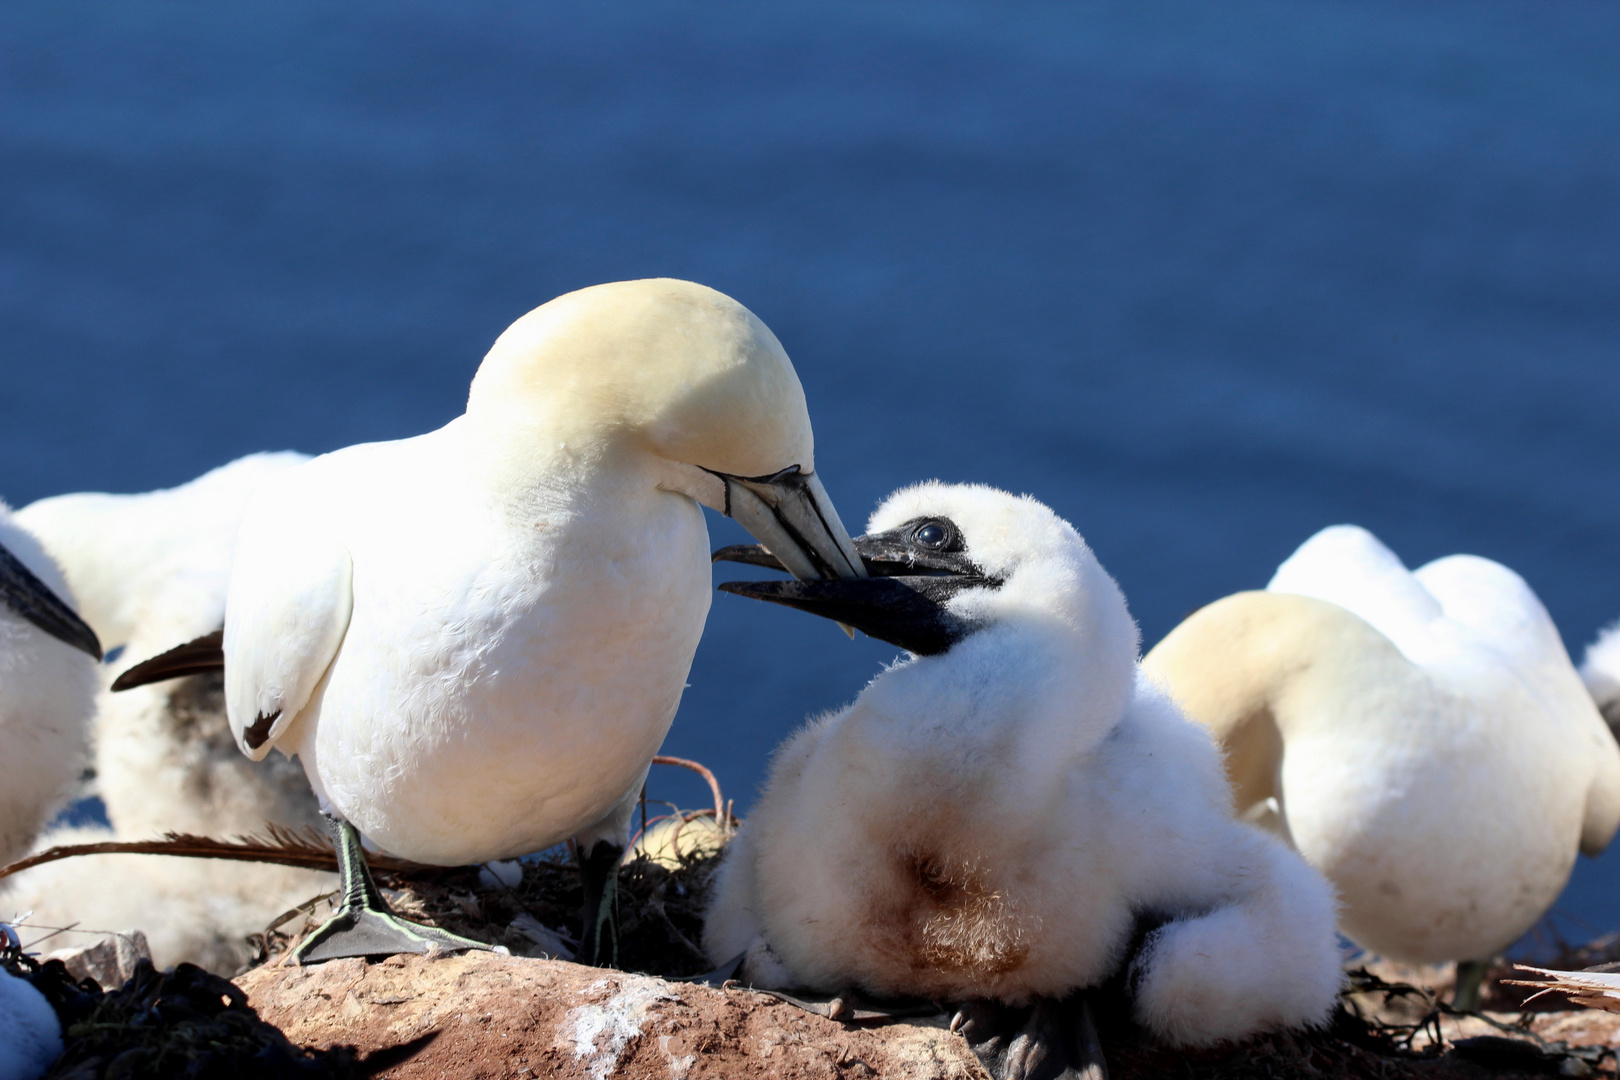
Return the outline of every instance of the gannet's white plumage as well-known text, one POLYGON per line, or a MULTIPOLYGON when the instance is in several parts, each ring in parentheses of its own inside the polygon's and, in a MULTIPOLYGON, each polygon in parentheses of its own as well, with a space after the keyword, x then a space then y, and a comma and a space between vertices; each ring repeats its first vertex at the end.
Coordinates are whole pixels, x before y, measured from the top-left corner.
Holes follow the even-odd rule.
POLYGON ((1269 798, 1277 801, 1273 825, 1336 884, 1343 904, 1341 927, 1352 940, 1389 957, 1426 962, 1486 959, 1524 933, 1560 894, 1578 851, 1601 852, 1620 824, 1620 752, 1577 676, 1551 620, 1527 584, 1506 567, 1474 556, 1449 556, 1411 572, 1365 529, 1338 525, 1314 536, 1281 566, 1265 592, 1232 595, 1195 613, 1149 654, 1143 667, 1223 743, 1238 810, 1257 811, 1269 798))
POLYGON ((1325 881, 1279 841, 1232 818, 1215 745, 1137 671, 1137 633, 1120 591, 1073 528, 1039 503, 987 488, 930 483, 893 494, 873 515, 868 532, 883 532, 920 518, 954 521, 972 564, 1004 584, 969 588, 952 597, 945 609, 974 628, 939 655, 907 657, 877 676, 850 707, 811 723, 778 752, 767 786, 725 858, 705 931, 705 949, 717 964, 746 949, 755 983, 960 999, 986 997, 1014 1003, 1101 983, 1121 966, 1138 919, 1164 920, 1130 961, 1137 1018, 1160 1036, 1178 1044, 1204 1044, 1269 1028, 1320 1022, 1332 1008, 1340 978, 1331 892, 1325 881))
MULTIPOLYGON (((51 813, 67 798, 84 765, 98 675, 95 659, 48 632, 7 604, 0 594, 0 864, 22 856, 51 813)), ((72 595, 59 571, 32 535, 15 521, 8 507, 0 502, 0 545, 64 603, 72 604, 72 595)))
POLYGON ((1612 731, 1620 727, 1620 623, 1616 623, 1604 629, 1586 650, 1580 669, 1580 675, 1612 731))
POLYGON ((274 476, 259 490, 243 519, 228 595, 224 646, 228 713, 244 751, 260 759, 273 747, 297 753, 323 801, 390 853, 432 863, 459 864, 515 856, 573 838, 623 842, 640 783, 673 717, 708 609, 710 572, 702 504, 740 516, 746 482, 796 467, 807 479, 813 471, 811 428, 799 382, 784 351, 765 325, 729 297, 692 283, 658 280, 598 286, 561 297, 520 318, 492 347, 473 381, 465 415, 425 436, 340 450, 274 476))

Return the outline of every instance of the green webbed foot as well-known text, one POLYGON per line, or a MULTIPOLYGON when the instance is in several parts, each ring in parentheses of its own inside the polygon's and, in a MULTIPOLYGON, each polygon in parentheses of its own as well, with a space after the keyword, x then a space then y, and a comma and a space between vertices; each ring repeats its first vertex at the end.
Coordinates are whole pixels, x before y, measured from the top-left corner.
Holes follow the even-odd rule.
POLYGON ((436 951, 490 950, 493 946, 394 915, 376 885, 367 866, 357 830, 345 820, 326 815, 338 857, 343 901, 335 914, 303 940, 292 954, 299 964, 308 965, 340 958, 382 956, 406 953, 424 954, 436 951))

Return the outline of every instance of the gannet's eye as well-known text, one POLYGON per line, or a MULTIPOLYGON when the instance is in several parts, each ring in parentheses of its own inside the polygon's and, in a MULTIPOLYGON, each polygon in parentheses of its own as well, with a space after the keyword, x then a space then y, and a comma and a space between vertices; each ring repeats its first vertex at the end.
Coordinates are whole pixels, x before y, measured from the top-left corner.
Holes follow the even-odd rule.
POLYGON ((923 524, 914 532, 914 539, 921 545, 932 548, 943 548, 949 538, 949 530, 943 525, 935 520, 923 524))

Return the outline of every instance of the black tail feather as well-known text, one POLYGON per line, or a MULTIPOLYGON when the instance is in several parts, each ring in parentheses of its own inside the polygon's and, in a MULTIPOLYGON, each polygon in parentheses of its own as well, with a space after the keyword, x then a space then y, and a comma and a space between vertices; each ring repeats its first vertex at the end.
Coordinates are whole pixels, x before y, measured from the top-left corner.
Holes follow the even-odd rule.
POLYGON ((188 675, 224 670, 223 629, 219 629, 137 664, 120 674, 110 686, 116 692, 188 675))

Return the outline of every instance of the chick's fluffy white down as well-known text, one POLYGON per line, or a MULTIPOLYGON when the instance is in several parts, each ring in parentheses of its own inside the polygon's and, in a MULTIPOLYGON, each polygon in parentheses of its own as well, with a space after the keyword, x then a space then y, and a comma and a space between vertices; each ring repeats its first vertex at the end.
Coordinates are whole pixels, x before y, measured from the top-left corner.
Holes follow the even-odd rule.
POLYGON ((1169 1043, 1196 1045, 1325 1019, 1341 981, 1330 886, 1282 843, 1234 820, 1214 743, 1136 670, 1137 636, 1121 594, 1073 528, 1034 501, 985 488, 929 484, 899 492, 879 508, 868 528, 875 533, 928 514, 956 522, 974 562, 1004 585, 960 593, 950 607, 980 628, 939 656, 906 658, 876 677, 851 707, 811 723, 780 750, 761 800, 725 859, 704 943, 716 963, 750 949, 755 982, 954 999, 983 995, 1014 1003, 1100 983, 1128 962, 1138 1020, 1169 1043), (1124 954, 1140 919, 1153 928, 1134 958, 1124 954))
MULTIPOLYGON (((97 665, 88 655, 50 636, 0 601, 0 865, 22 855, 52 812, 65 800, 85 761, 97 679, 97 665)), ((61 599, 71 604, 73 598, 58 570, 33 537, 10 519, 9 510, 0 502, 0 543, 61 599)))

